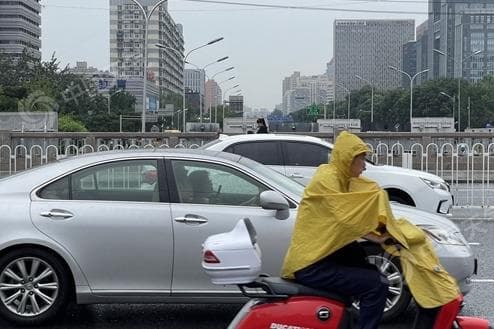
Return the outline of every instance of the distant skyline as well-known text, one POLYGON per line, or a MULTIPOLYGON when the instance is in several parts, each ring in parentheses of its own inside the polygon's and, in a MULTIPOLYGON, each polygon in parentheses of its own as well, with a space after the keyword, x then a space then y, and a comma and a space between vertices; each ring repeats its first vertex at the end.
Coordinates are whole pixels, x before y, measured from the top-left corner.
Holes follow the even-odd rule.
MULTIPOLYGON (((200 67, 204 66, 224 56, 230 56, 229 61, 209 66, 205 72, 210 76, 229 66, 235 66, 234 70, 216 77, 220 81, 234 75, 236 79, 222 85, 223 90, 239 83, 247 107, 272 109, 281 101, 282 79, 299 70, 303 76, 321 74, 326 71, 326 64, 333 57, 333 23, 335 19, 414 19, 416 26, 427 19, 428 0, 384 0, 374 1, 344 0, 233 0, 229 2, 256 4, 259 6, 244 6, 189 0, 169 0, 169 11, 175 22, 183 25, 186 51, 219 37, 224 37, 223 41, 209 47, 203 48, 191 54, 188 61, 200 67), (258 7, 266 5, 314 7, 312 10, 258 7), (328 8, 357 11, 330 12, 328 8), (383 13, 369 13, 364 11, 383 11, 383 13)), ((85 61, 91 66, 104 70, 109 68, 109 0, 41 0, 42 10, 42 60, 49 60, 54 52, 61 65, 75 66, 77 61, 85 61)))

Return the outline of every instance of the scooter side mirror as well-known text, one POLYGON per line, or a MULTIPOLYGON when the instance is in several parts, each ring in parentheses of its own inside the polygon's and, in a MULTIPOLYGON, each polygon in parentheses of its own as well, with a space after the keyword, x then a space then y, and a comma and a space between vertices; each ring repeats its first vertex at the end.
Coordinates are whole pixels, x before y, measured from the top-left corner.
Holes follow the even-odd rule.
POLYGON ((260 203, 262 208, 270 210, 276 210, 276 214, 275 217, 280 220, 288 219, 289 215, 289 206, 288 202, 279 192, 273 191, 265 191, 260 194, 260 203))

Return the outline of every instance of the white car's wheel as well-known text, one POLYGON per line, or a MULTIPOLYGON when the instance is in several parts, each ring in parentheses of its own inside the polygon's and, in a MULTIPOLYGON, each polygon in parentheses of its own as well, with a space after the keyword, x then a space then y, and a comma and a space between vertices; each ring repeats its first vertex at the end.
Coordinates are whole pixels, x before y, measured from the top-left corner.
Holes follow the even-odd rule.
POLYGON ((32 248, 22 248, 8 253, 0 258, 0 314, 9 321, 21 325, 37 325, 48 321, 58 314, 67 302, 69 294, 69 281, 65 270, 58 258, 46 252, 32 248))
MULTIPOLYGON (((401 268, 399 258, 391 256, 378 247, 377 248, 366 246, 365 249, 368 255, 367 259, 369 263, 375 265, 388 280, 389 284, 388 296, 383 316, 383 321, 390 321, 401 315, 407 308, 411 299, 411 295, 408 288, 405 283, 401 272, 401 268)), ((358 301, 353 305, 358 309, 358 301)))

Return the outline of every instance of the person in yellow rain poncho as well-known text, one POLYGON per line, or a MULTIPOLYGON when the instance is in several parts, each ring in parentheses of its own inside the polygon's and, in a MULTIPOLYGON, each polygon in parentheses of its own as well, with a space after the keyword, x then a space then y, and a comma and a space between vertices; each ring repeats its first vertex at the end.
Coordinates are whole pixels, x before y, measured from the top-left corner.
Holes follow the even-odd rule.
POLYGON ((285 257, 282 272, 284 278, 293 279, 304 285, 319 289, 325 289, 357 297, 360 301, 359 329, 377 329, 382 316, 388 292, 389 283, 376 267, 366 262, 366 254, 357 241, 362 238, 380 244, 392 238, 401 244, 401 251, 392 246, 386 246, 392 254, 408 255, 408 258, 400 257, 411 292, 421 307, 429 308, 438 307, 456 298, 458 294, 456 283, 439 264, 435 254, 422 231, 405 220, 395 221, 391 211, 387 194, 375 182, 359 176, 365 169, 365 156, 368 150, 366 144, 354 134, 343 131, 336 140, 329 164, 321 165, 305 189, 299 208, 289 248, 285 257), (436 289, 430 289, 429 285, 434 285, 436 289))

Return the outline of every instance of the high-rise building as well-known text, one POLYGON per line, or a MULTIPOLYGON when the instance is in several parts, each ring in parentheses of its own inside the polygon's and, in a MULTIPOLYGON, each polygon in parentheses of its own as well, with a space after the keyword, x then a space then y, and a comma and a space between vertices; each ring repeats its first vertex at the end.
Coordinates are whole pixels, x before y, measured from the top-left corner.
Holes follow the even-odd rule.
MULTIPOLYGON (((413 77, 417 72, 417 41, 409 41, 403 45, 403 56, 402 54, 403 59, 402 66, 401 70, 407 73, 413 77)), ((410 79, 406 75, 402 75, 402 88, 409 88, 410 84, 410 79)))
POLYGON ((40 15, 41 7, 38 0, 8 1, 4 0, 0 0, 0 52, 18 57, 25 50, 35 58, 40 59, 41 55, 40 49, 41 47, 41 42, 40 38, 41 34, 41 19, 40 15))
MULTIPOLYGON (((416 72, 420 72, 429 69, 428 60, 428 54, 429 50, 428 45, 428 20, 419 25, 416 30, 416 72)), ((417 84, 421 84, 422 82, 427 80, 427 74, 422 74, 417 76, 416 80, 417 84)))
POLYGON ((312 104, 322 105, 326 105, 334 99, 334 90, 332 81, 328 79, 328 75, 326 74, 307 76, 301 76, 299 72, 294 72, 290 77, 286 77, 283 81, 282 91, 283 93, 283 112, 286 114, 297 111, 312 104))
POLYGON ((431 79, 442 77, 462 77, 471 81, 477 81, 488 75, 494 74, 494 2, 485 0, 429 0, 428 39, 428 62, 431 70, 427 76, 431 79))
POLYGON ((194 91, 194 92, 198 92, 204 95, 205 87, 205 70, 195 69, 185 69, 184 74, 185 84, 185 88, 187 88, 194 91))
POLYGON ((244 99, 242 95, 230 95, 229 98, 229 107, 230 113, 229 117, 243 117, 244 109, 244 99))
MULTIPOLYGON (((403 55, 402 51, 403 45, 414 38, 414 20, 336 20, 334 24, 334 49, 335 71, 335 86, 341 85, 349 90, 360 89, 365 83, 354 76, 358 75, 371 82, 375 87, 381 89, 393 89, 401 86, 402 78, 401 74, 390 69, 389 65, 401 69, 403 55)), ((336 95, 339 100, 345 95, 345 89, 336 87, 336 95)))
POLYGON ((330 81, 334 81, 335 75, 335 65, 334 58, 332 58, 327 64, 326 73, 330 81))
POLYGON ((206 81, 205 86, 205 106, 204 104, 205 109, 205 113, 209 113, 210 112, 212 108, 216 107, 217 105, 221 105, 222 99, 222 91, 218 83, 214 80, 210 79, 206 81))
POLYGON ((291 113, 307 107, 311 105, 310 98, 311 93, 310 88, 306 87, 296 87, 286 91, 283 98, 284 114, 289 114, 291 113))
MULTIPOLYGON (((156 9, 151 16, 148 26, 147 54, 148 62, 146 73, 148 85, 157 85, 162 93, 174 92, 181 95, 183 91, 183 61, 184 43, 181 25, 175 23, 167 11, 167 1, 156 9), (160 44, 170 48, 157 48, 155 44, 160 44)), ((119 79, 143 79, 144 73, 144 51, 145 18, 139 7, 130 0, 110 0, 110 58, 111 72, 119 79)), ((139 0, 140 4, 149 12, 158 0, 139 0)), ((136 111, 142 110, 142 96, 136 95, 136 111)))
POLYGON ((204 100, 205 88, 205 70, 199 69, 185 69, 184 74, 184 80, 186 93, 191 93, 195 94, 198 100, 197 106, 193 106, 193 104, 188 104, 186 101, 186 107, 190 110, 194 112, 198 115, 201 113, 204 114, 204 110, 205 104, 204 100))

